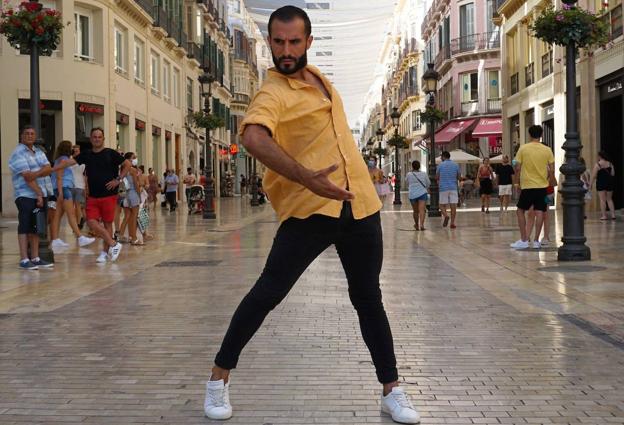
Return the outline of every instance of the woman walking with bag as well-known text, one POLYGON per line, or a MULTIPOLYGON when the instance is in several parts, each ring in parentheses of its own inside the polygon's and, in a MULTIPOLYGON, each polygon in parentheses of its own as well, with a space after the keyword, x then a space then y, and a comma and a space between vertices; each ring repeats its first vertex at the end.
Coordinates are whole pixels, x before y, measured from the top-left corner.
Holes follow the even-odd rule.
POLYGON ((598 154, 599 159, 592 172, 590 187, 592 186, 594 181, 596 182, 596 189, 599 195, 601 215, 600 220, 608 220, 606 209, 608 205, 611 216, 611 220, 616 220, 613 198, 613 194, 615 182, 615 172, 613 164, 609 160, 606 153, 601 150, 598 154))
POLYGON ((408 182, 409 192, 409 199, 413 210, 414 228, 417 230, 425 230, 424 226, 425 216, 425 205, 427 200, 430 181, 426 173, 420 171, 420 161, 412 161, 412 171, 408 172, 405 180, 408 182))
POLYGON ((478 171, 479 191, 481 199, 481 211, 489 214, 490 198, 493 191, 493 170, 491 166, 488 158, 485 158, 482 165, 480 166, 478 171))

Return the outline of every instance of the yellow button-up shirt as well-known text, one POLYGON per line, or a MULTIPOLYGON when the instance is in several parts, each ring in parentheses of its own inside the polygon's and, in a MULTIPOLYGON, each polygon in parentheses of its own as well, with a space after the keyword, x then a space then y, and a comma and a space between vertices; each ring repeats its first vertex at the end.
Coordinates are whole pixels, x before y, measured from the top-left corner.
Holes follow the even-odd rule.
MULTIPOLYGON (((269 70, 266 80, 254 98, 240 127, 241 136, 247 125, 262 125, 270 131, 274 140, 293 158, 305 167, 315 171, 337 164, 339 169, 329 175, 329 179, 339 187, 346 188, 356 196, 351 202, 354 219, 362 219, 379 211, 382 205, 373 185, 366 165, 352 136, 345 114, 341 98, 333 86, 315 67, 308 65, 306 69, 316 75, 323 83, 331 98, 329 99, 316 87, 281 74, 273 69, 269 70)), ((269 169, 263 178, 263 186, 280 220, 284 221, 290 217, 305 218, 315 214, 339 218, 342 207, 342 201, 325 198, 315 194, 300 184, 292 181, 269 169)))

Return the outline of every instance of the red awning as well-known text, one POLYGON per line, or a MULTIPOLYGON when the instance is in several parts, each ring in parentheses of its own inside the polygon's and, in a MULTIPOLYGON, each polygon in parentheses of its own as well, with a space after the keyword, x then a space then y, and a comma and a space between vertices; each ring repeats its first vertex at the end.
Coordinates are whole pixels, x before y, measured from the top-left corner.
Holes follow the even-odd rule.
POLYGON ((475 119, 469 119, 463 120, 452 121, 444 127, 435 133, 435 144, 443 144, 451 142, 454 138, 458 136, 465 131, 474 123, 475 119))
POLYGON ((481 118, 472 133, 472 137, 486 137, 500 135, 502 134, 502 117, 492 117, 490 118, 481 118))

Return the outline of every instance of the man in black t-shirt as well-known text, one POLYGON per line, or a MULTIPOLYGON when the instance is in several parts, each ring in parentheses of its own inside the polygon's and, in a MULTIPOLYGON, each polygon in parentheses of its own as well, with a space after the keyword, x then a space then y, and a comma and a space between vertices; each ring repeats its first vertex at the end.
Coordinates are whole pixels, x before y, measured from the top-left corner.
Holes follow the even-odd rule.
POLYGON ((515 173, 514 168, 510 164, 509 158, 506 154, 503 157, 503 163, 498 167, 496 172, 497 178, 498 192, 502 211, 507 211, 512 192, 513 185, 512 184, 512 177, 515 173))
POLYGON ((113 224, 117 199, 118 186, 127 173, 131 166, 130 162, 115 150, 104 147, 104 130, 98 127, 91 130, 90 139, 93 147, 92 151, 84 152, 72 159, 64 162, 68 165, 79 164, 85 164, 85 171, 89 191, 89 195, 86 202, 86 212, 87 222, 92 231, 103 239, 103 249, 96 261, 103 264, 109 259, 114 262, 118 257, 123 245, 113 240, 113 224))

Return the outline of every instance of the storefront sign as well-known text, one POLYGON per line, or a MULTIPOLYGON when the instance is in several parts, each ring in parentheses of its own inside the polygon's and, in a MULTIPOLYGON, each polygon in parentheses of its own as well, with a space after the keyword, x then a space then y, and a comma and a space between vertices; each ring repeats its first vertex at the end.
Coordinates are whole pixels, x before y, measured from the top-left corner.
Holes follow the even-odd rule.
POLYGON ((144 121, 137 119, 135 119, 135 129, 141 131, 145 131, 146 127, 146 123, 144 121))
POLYGON ((172 136, 172 135, 171 131, 167 131, 166 129, 165 134, 165 139, 167 140, 171 140, 172 136))
POLYGON ((129 123, 129 116, 120 112, 116 112, 116 122, 119 124, 124 125, 128 125, 129 123))
POLYGON ((85 113, 89 113, 93 114, 102 115, 104 114, 104 110, 103 106, 90 104, 82 103, 78 103, 77 108, 78 112, 85 113))
POLYGON ((612 93, 621 90, 623 86, 622 83, 623 82, 616 82, 609 84, 607 87, 607 93, 612 93))
POLYGON ((161 134, 161 128, 156 126, 152 125, 152 135, 156 136, 160 136, 161 134))

